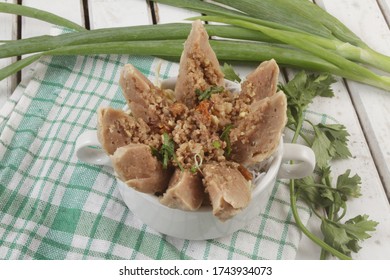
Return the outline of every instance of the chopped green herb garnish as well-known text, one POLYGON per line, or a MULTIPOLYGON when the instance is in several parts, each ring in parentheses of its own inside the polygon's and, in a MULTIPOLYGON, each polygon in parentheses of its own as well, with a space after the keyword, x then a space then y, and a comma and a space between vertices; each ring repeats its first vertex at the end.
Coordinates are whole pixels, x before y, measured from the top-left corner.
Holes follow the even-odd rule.
POLYGON ((169 161, 174 157, 174 152, 175 154, 174 147, 174 142, 172 141, 167 133, 164 133, 163 136, 163 143, 160 152, 162 156, 163 169, 164 168, 165 170, 168 166, 169 161))
POLYGON ((221 142, 217 140, 216 140, 212 142, 213 147, 217 149, 220 149, 221 147, 221 142))
POLYGON ((201 101, 205 100, 210 98, 212 94, 220 93, 224 91, 224 87, 222 86, 212 86, 203 91, 199 89, 196 89, 195 92, 198 97, 198 100, 201 101))
POLYGON ((231 130, 233 126, 232 124, 227 124, 229 125, 226 125, 220 136, 221 140, 225 142, 226 144, 225 155, 226 157, 230 156, 232 150, 231 145, 230 139, 229 135, 231 130))
POLYGON ((224 74, 225 78, 226 79, 235 82, 233 81, 241 82, 241 79, 234 70, 233 68, 230 64, 224 63, 223 67, 221 69, 224 74))
POLYGON ((151 151, 153 155, 157 157, 162 163, 164 169, 167 169, 170 161, 173 160, 175 161, 180 169, 183 170, 183 168, 178 160, 177 160, 175 152, 175 148, 173 140, 171 139, 167 133, 163 133, 163 143, 160 149, 160 152, 157 148, 151 147, 151 151))
POLYGON ((194 164, 190 169, 191 174, 192 173, 196 173, 198 169, 198 166, 197 168, 194 164))
POLYGON ((159 150, 154 147, 150 146, 152 155, 156 157, 161 161, 162 161, 162 157, 160 152, 159 151, 159 150))

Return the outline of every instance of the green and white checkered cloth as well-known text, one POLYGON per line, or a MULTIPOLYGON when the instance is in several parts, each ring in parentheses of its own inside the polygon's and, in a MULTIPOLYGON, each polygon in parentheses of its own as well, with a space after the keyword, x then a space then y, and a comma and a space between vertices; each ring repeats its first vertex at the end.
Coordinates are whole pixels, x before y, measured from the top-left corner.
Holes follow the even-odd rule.
MULTIPOLYGON (((20 85, 15 93, 0 111, 0 259, 295 259, 301 235, 294 223, 289 202, 289 191, 284 182, 277 182, 263 210, 249 226, 225 238, 203 241, 182 240, 160 234, 142 223, 125 205, 118 191, 116 180, 110 168, 91 165, 79 161, 75 155, 75 141, 82 132, 96 128, 98 107, 122 108, 125 104, 118 82, 121 68, 126 63, 131 63, 152 80, 156 79, 154 71, 161 60, 149 57, 110 56, 74 56, 46 57, 39 61, 31 81, 26 85, 20 85)), ((160 79, 176 76, 179 65, 163 61, 160 72, 160 79)), ((311 214, 305 206, 300 205, 299 212, 305 224, 311 214)))

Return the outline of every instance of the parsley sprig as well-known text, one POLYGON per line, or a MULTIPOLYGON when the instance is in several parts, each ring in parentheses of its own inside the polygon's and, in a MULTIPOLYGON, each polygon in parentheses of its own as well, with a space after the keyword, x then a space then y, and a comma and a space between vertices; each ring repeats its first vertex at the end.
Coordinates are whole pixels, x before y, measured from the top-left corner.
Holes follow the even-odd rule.
POLYGON ((305 118, 305 111, 314 98, 318 96, 327 97, 334 97, 330 86, 336 80, 329 74, 313 74, 309 75, 302 71, 297 74, 291 81, 278 87, 285 92, 288 102, 288 121, 287 126, 295 132, 291 142, 296 143, 300 136, 312 149, 316 156, 316 172, 311 176, 297 180, 290 180, 290 200, 293 214, 297 225, 305 235, 322 248, 321 259, 326 259, 328 252, 340 259, 351 259, 351 252, 357 252, 361 248, 358 243, 370 237, 369 232, 375 230, 377 222, 368 219, 368 215, 359 215, 344 222, 342 221, 347 211, 347 200, 361 196, 360 188, 361 178, 357 175, 352 175, 349 169, 337 177, 336 183, 332 178, 330 162, 337 159, 346 159, 352 156, 348 148, 348 133, 344 125, 338 124, 314 124, 305 118), (302 223, 298 214, 296 203, 298 198, 303 199, 321 220, 321 230, 324 236, 324 240, 322 240, 309 231, 302 223), (303 122, 307 123, 314 129, 314 137, 303 133, 303 122))

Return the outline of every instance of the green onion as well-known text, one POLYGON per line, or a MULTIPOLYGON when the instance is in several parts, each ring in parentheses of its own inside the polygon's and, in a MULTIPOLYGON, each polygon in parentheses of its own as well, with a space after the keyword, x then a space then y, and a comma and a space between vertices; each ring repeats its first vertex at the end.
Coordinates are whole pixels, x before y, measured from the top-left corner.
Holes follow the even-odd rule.
POLYGON ((9 76, 14 74, 31 64, 39 59, 42 56, 39 54, 35 55, 33 55, 22 59, 15 62, 5 67, 0 70, 0 81, 8 77, 9 76))
POLYGON ((205 2, 198 0, 158 0, 154 2, 159 2, 177 7, 183 8, 199 12, 200 13, 208 15, 217 15, 222 16, 233 17, 247 21, 251 21, 271 27, 285 30, 298 31, 297 29, 288 26, 282 23, 277 23, 275 22, 252 18, 241 12, 230 9, 225 8, 211 3, 205 2))
POLYGON ((390 58, 373 50, 336 18, 325 11, 318 6, 307 0, 264 0, 260 1, 248 0, 237 1, 233 0, 215 0, 214 1, 227 5, 255 18, 270 21, 295 28, 299 30, 307 32, 312 35, 318 35, 330 39, 337 39, 340 43, 337 48, 337 52, 347 58, 351 58, 355 61, 365 63, 390 73, 390 58))
POLYGON ((323 37, 332 38, 332 33, 315 17, 313 17, 311 13, 307 14, 306 11, 308 9, 303 9, 308 2, 307 0, 299 1, 299 4, 295 3, 293 4, 294 1, 278 0, 253 1, 253 0, 234 1, 226 0, 214 0, 217 2, 227 5, 244 13, 251 17, 269 21, 286 25, 311 34, 315 34, 323 37))
POLYGON ((26 6, 8 3, 0 3, 0 12, 5 13, 15 14, 19 15, 33 18, 44 21, 60 26, 66 27, 77 31, 81 31, 86 30, 84 27, 77 24, 62 17, 56 15, 52 13, 26 6))
MULTIPOLYGON (((155 40, 167 40, 186 39, 191 29, 191 24, 179 23, 169 24, 136 26, 126 27, 108 28, 62 34, 57 36, 51 36, 47 35, 13 41, 9 41, 0 46, 0 58, 23 55, 31 53, 47 51, 66 46, 89 44, 94 44, 120 42, 155 40)), ((255 31, 233 26, 207 25, 206 28, 209 35, 214 36, 244 40, 250 40, 268 42, 275 42, 275 40, 267 36, 255 31)))
MULTIPOLYGON (((390 90, 390 85, 387 83, 378 83, 377 81, 368 79, 352 72, 341 69, 332 64, 309 53, 287 47, 283 45, 273 45, 251 42, 240 42, 217 40, 212 40, 210 43, 220 61, 254 62, 258 63, 265 60, 276 58, 278 63, 283 66, 288 66, 292 67, 329 73, 360 82, 390 90)), ((183 44, 184 40, 160 40, 158 41, 141 41, 119 42, 96 44, 87 44, 70 46, 59 48, 53 50, 40 53, 17 62, 0 70, 0 80, 5 78, 32 63, 44 55, 83 55, 106 54, 154 55, 153 56, 168 58, 172 60, 178 60, 183 50, 183 44)))
POLYGON ((190 24, 167 24, 158 29, 157 31, 156 26, 151 25, 143 26, 125 27, 100 29, 88 31, 62 34, 57 36, 50 36, 46 35, 37 37, 8 42, 0 46, 0 58, 21 55, 36 52, 40 52, 54 49, 66 46, 90 44, 110 43, 115 42, 136 41, 151 40, 174 39, 185 39, 191 28, 190 24))
POLYGON ((365 78, 361 79, 366 83, 379 86, 385 89, 390 89, 390 77, 380 76, 366 68, 343 57, 317 44, 319 38, 311 37, 305 34, 292 32, 283 30, 279 30, 232 18, 226 18, 215 16, 198 16, 190 19, 199 19, 231 24, 255 30, 259 30, 267 35, 291 45, 295 47, 300 48, 317 56, 352 74, 360 75, 365 78))
MULTIPOLYGON (((305 38, 310 38, 310 42, 316 43, 320 42, 321 46, 344 57, 345 58, 364 63, 385 71, 390 73, 390 58, 371 49, 352 32, 339 21, 316 5, 306 0, 267 0, 263 1, 247 0, 242 1, 224 0, 215 0, 215 2, 219 2, 232 9, 225 8, 198 0, 187 1, 177 0, 157 0, 155 1, 200 12, 204 14, 221 16, 225 19, 227 18, 244 21, 248 24, 255 24, 281 31, 290 31, 310 35, 305 38)), ((354 79, 363 82, 370 81, 369 84, 374 85, 378 82, 377 86, 388 90, 388 78, 384 78, 370 77, 371 73, 366 78, 364 73, 358 73, 359 79, 354 79)), ((294 46, 304 47, 307 45, 300 40, 300 44, 296 43, 294 46)), ((260 31, 265 35, 271 35, 260 31)), ((343 71, 349 71, 349 69, 343 69, 343 71)))
MULTIPOLYGON (((288 65, 296 67, 319 71, 324 71, 340 75, 348 75, 348 73, 343 73, 334 65, 316 57, 308 53, 286 47, 282 45, 278 46, 251 42, 240 42, 217 40, 213 40, 209 42, 216 52, 218 57, 222 61, 236 61, 259 62, 279 56, 278 62, 284 65, 288 65)), ((43 53, 46 55, 80 55, 103 54, 120 54, 143 55, 152 55, 162 57, 180 58, 181 53, 183 50, 183 44, 184 40, 168 40, 164 41, 145 41, 123 42, 104 43, 96 45, 94 44, 89 44, 65 47, 43 53)))
POLYGON ((259 1, 247 0, 242 0, 238 1, 232 0, 213 0, 216 2, 222 3, 247 14, 252 17, 259 18, 288 25, 307 32, 311 34, 316 34, 325 37, 332 38, 337 38, 345 42, 349 42, 355 45, 365 45, 359 38, 337 19, 322 9, 318 6, 307 0, 263 0, 259 1))
MULTIPOLYGON (((363 65, 367 64, 390 73, 390 58, 371 49, 340 22, 317 6, 306 0, 264 0, 260 1, 250 0, 237 1, 229 0, 218 0, 206 2, 198 0, 155 0, 158 2, 199 12, 208 16, 200 18, 205 20, 228 23, 230 25, 206 25, 208 35, 219 38, 210 42, 220 61, 257 63, 274 58, 282 66, 329 73, 390 91, 390 78, 373 72, 363 65), (230 40, 220 40, 225 37, 230 40), (225 5, 221 6, 216 1, 225 5)), ((19 56, 31 53, 36 55, 17 62, 0 70, 0 79, 5 78, 45 55, 75 55, 108 54, 151 55, 175 61, 179 59, 183 48, 182 44, 191 29, 190 24, 175 23, 171 24, 110 28, 88 31, 75 24, 67 22, 52 14, 35 9, 12 4, 0 3, 0 11, 34 17, 42 20, 78 30, 77 32, 55 36, 38 36, 33 38, 4 42, 0 47, 0 58, 19 56)))

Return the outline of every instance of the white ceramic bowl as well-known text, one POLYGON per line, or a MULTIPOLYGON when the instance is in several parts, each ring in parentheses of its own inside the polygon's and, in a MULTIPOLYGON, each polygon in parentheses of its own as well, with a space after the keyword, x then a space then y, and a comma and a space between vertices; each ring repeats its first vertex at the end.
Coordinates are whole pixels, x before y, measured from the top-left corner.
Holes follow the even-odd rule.
MULTIPOLYGON (((178 238, 194 240, 203 240, 216 238, 229 235, 249 224, 251 220, 255 218, 259 215, 269 199, 271 192, 277 178, 283 178, 287 179, 296 178, 301 178, 309 175, 313 172, 315 165, 315 159, 314 152, 308 147, 297 144, 289 144, 283 143, 283 138, 281 138, 278 148, 271 158, 267 172, 255 177, 251 201, 248 207, 244 209, 232 218, 224 222, 222 222, 212 214, 212 207, 203 207, 196 211, 185 211, 177 209, 173 209, 161 204, 156 196, 139 192, 128 186, 117 178, 119 190, 124 201, 133 214, 153 229, 161 233, 178 238), (289 164, 290 160, 296 162, 295 164, 289 164)), ((111 166, 111 160, 102 149, 96 149, 100 144, 97 138, 97 133, 95 129, 94 131, 87 131, 80 135, 76 143, 76 155, 82 161, 92 164, 104 165, 111 166)), ((168 80, 162 86, 166 88, 174 85, 175 80, 168 80)), ((228 87, 231 88, 236 85, 229 82, 228 87)))
MULTIPOLYGON (((304 145, 283 143, 282 138, 278 148, 274 154, 269 165, 268 171, 255 178, 251 201, 248 207, 244 209, 232 218, 224 222, 219 221, 212 213, 211 207, 203 207, 196 212, 173 209, 161 204, 156 196, 139 192, 128 186, 117 178, 119 190, 124 201, 132 212, 147 225, 159 232, 171 236, 184 239, 199 240, 211 239, 229 235, 249 224, 252 219, 258 216, 267 203, 271 192, 277 178, 283 178, 287 179, 296 178, 301 178, 310 175, 313 171, 315 163, 315 159, 313 151, 304 145), (292 164, 284 163, 292 160, 298 163, 292 164)), ((96 135, 96 131, 87 131, 78 138, 76 145, 76 154, 80 160, 92 164, 104 165, 111 166, 110 158, 101 150, 90 147, 100 145, 96 135)))

